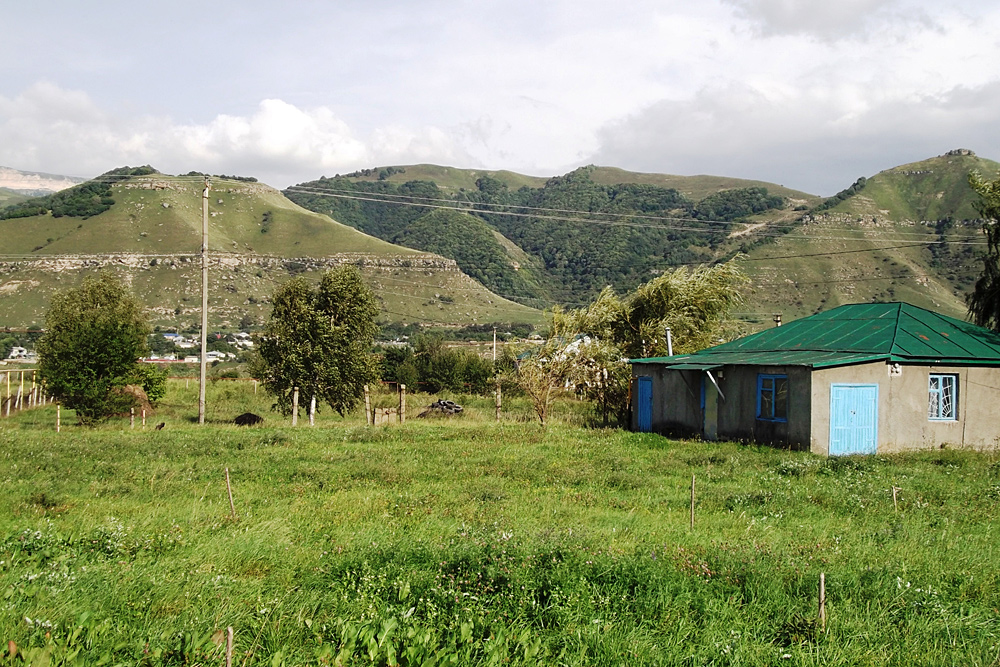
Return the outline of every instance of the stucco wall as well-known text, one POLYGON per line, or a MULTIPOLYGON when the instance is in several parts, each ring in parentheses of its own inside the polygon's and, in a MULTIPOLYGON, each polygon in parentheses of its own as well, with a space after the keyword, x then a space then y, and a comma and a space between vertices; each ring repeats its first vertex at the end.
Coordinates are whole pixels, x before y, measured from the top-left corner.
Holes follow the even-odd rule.
POLYGON ((996 448, 1000 437, 1000 368, 902 365, 900 375, 890 376, 889 365, 883 362, 865 364, 813 371, 812 377, 812 402, 815 407, 809 448, 816 454, 828 455, 830 430, 830 386, 834 383, 879 384, 877 451, 883 453, 942 447, 996 448), (956 374, 958 378, 957 419, 953 421, 936 421, 928 419, 928 382, 930 373, 956 374))

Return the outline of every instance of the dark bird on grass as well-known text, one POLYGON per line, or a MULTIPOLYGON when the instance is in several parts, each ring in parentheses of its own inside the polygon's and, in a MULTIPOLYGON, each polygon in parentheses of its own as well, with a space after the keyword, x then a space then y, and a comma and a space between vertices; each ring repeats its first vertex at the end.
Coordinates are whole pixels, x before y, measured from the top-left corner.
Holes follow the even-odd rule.
POLYGON ((161 430, 164 428, 165 424, 165 422, 160 422, 155 428, 155 430, 161 430))

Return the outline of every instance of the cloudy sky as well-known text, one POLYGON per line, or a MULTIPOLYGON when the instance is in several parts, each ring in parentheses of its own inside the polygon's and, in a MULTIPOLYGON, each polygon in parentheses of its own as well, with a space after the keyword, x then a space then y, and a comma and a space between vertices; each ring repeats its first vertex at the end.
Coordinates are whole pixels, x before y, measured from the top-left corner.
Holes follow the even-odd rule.
POLYGON ((760 178, 816 194, 831 195, 860 176, 962 147, 1000 161, 1000 2, 985 0, 628 0, 619 2, 584 0, 233 1, 97 2, 39 0, 6 5, 0 49, 0 166, 88 177, 118 166, 148 163, 167 173, 199 171, 253 175, 277 187, 366 167, 423 162, 552 176, 591 162, 640 171, 760 178))

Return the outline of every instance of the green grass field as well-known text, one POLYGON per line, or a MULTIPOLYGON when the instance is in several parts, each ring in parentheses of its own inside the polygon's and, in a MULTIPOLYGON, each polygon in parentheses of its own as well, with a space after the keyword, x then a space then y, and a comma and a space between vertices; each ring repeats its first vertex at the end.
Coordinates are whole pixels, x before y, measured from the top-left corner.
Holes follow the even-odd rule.
MULTIPOLYGON (((680 442, 653 435, 587 427, 590 406, 568 399, 556 405, 553 425, 540 430, 523 401, 509 400, 504 422, 494 423, 492 400, 455 397, 468 413, 454 420, 410 420, 401 426, 365 427, 362 414, 322 415, 315 429, 265 413, 268 400, 247 381, 209 383, 208 426, 196 426, 196 383, 176 380, 145 431, 120 420, 94 429, 77 428, 67 414, 58 434, 50 406, 0 421, 0 665, 113 664, 222 664, 221 631, 235 628, 235 665, 506 665, 993 665, 1000 659, 999 458, 995 453, 940 451, 889 457, 823 459, 804 453, 730 443, 680 442), (223 423, 247 408, 266 414, 265 426, 242 430, 223 423), (817 579, 826 573, 828 622, 824 632, 817 624, 817 579), (696 476, 696 520, 689 528, 691 477, 696 476), (230 472, 237 518, 231 518, 224 469, 230 472)), ((407 402, 411 417, 435 397, 417 395, 407 402)), ((383 393, 375 403, 389 407, 395 396, 383 393)))

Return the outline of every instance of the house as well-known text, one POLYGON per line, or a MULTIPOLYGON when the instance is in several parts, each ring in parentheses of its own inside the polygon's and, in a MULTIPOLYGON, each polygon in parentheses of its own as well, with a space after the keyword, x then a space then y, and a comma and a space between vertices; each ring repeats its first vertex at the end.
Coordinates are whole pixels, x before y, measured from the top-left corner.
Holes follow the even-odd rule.
POLYGON ((692 354, 631 360, 633 380, 633 429, 716 439, 746 440, 808 450, 821 455, 890 452, 941 447, 991 448, 1000 445, 1000 424, 995 411, 1000 402, 1000 336, 990 330, 904 303, 849 304, 692 354))

